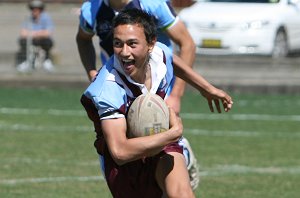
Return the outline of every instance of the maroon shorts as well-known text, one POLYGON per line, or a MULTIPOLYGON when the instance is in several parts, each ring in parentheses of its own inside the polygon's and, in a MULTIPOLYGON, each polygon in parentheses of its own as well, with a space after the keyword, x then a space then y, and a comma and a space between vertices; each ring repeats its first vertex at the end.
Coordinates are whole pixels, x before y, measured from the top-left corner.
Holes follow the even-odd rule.
POLYGON ((155 176, 155 171, 160 157, 165 154, 169 152, 175 152, 182 153, 182 147, 176 143, 172 143, 164 148, 164 150, 155 156, 146 158, 142 160, 138 160, 119 166, 114 162, 109 153, 107 147, 105 148, 103 153, 105 174, 106 180, 109 188, 114 198, 142 198, 161 198, 163 193, 159 187, 156 181, 155 176))

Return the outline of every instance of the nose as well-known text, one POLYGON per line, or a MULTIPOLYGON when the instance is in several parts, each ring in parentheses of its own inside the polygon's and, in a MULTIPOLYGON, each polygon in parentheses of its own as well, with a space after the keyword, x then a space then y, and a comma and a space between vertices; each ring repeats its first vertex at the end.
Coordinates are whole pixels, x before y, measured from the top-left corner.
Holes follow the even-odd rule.
POLYGON ((126 44, 124 44, 121 51, 120 55, 124 57, 129 56, 130 56, 130 47, 126 44))

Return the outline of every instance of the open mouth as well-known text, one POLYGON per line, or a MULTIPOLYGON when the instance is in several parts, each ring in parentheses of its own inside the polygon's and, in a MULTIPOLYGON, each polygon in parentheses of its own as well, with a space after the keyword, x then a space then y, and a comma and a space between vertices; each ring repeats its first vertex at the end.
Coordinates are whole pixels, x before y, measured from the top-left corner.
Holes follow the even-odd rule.
POLYGON ((122 64, 124 69, 126 73, 129 73, 134 67, 135 61, 133 60, 129 60, 125 59, 127 60, 122 60, 122 64))

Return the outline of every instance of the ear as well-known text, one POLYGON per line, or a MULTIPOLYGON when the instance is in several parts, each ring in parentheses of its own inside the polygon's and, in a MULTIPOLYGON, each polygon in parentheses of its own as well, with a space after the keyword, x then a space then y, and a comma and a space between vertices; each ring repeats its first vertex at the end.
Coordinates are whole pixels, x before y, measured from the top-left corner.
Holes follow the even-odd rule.
POLYGON ((155 37, 148 45, 149 49, 148 50, 149 53, 151 53, 154 47, 157 40, 156 39, 155 37))

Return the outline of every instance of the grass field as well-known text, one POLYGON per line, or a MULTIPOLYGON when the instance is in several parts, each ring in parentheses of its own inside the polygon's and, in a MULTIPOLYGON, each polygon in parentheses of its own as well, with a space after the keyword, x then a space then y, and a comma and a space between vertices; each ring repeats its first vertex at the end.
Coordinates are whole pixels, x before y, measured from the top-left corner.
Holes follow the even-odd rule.
MULTIPOLYGON (((300 196, 300 95, 234 95, 234 107, 230 113, 220 114, 209 112, 206 102, 198 93, 188 92, 184 98, 182 108, 182 116, 185 128, 185 135, 190 141, 198 159, 201 169, 201 183, 196 192, 196 197, 213 198, 296 198, 300 196)), ((0 197, 7 198, 21 197, 26 198, 106 198, 111 196, 99 171, 97 155, 93 147, 94 135, 91 124, 81 106, 79 100, 83 90, 53 89, 18 89, 0 88, 0 197)))

